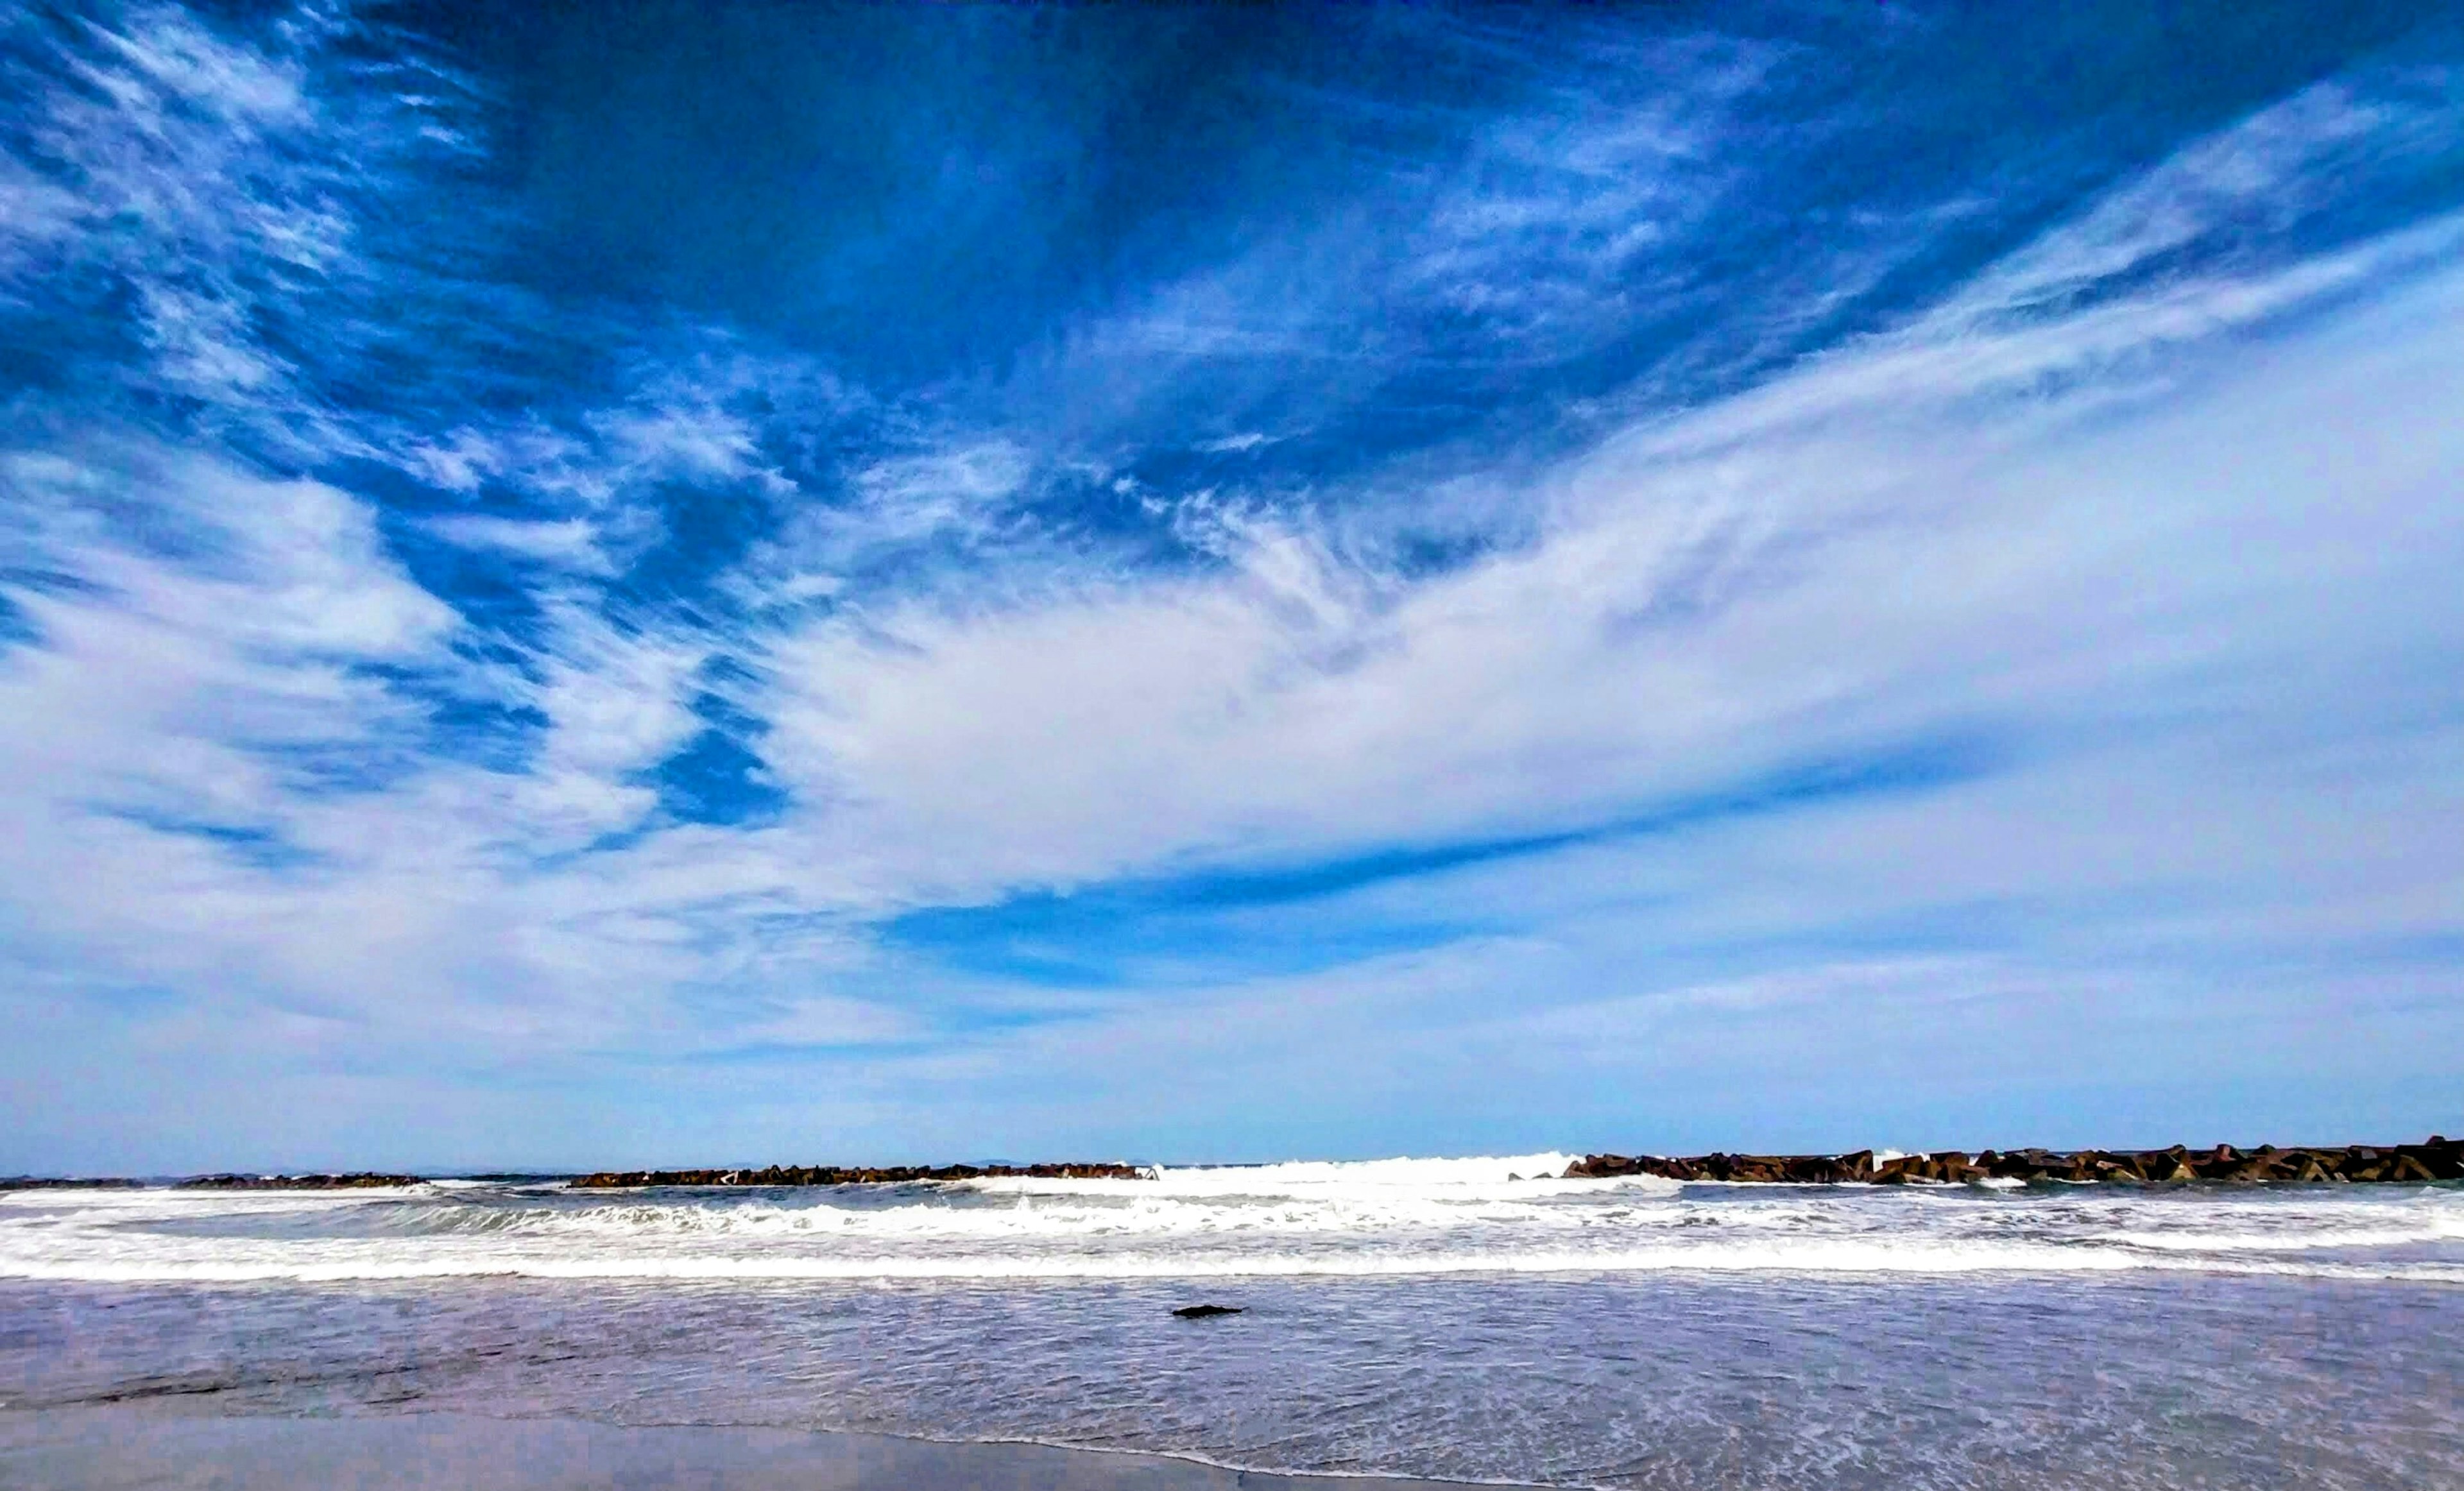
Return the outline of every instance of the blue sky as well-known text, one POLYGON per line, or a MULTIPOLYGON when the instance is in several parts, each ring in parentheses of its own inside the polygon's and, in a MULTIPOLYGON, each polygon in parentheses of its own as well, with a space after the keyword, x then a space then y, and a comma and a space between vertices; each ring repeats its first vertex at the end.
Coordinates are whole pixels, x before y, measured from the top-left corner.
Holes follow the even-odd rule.
POLYGON ((71 7, 0 21, 0 1171, 358 1165, 470 1167, 1106 1154, 1184 1160, 1581 1148, 1676 1150, 2400 1137, 2464 1121, 2464 27, 2433 7, 1660 7, 1623 11, 637 6, 71 7))

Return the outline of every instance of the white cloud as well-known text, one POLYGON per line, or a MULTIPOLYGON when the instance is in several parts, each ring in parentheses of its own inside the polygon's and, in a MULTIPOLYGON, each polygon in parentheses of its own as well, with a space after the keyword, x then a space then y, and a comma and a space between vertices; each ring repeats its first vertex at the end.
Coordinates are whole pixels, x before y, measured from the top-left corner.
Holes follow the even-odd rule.
POLYGON ((819 509, 807 517, 814 532, 805 542, 821 551, 818 557, 843 565, 860 561, 874 550, 909 545, 941 537, 979 542, 997 532, 1003 508, 1025 489, 1034 471, 1028 453, 1010 441, 995 439, 876 461, 857 471, 852 481, 862 499, 852 510, 819 509))
POLYGON ((596 526, 583 519, 550 520, 519 519, 471 514, 454 514, 425 519, 421 526, 445 541, 472 549, 489 550, 539 560, 579 573, 606 574, 613 569, 599 543, 596 526))
MULTIPOLYGON (((2160 405, 2139 433, 2049 422, 2065 401, 2028 398, 1994 418, 1973 401, 2010 369, 2075 358, 2079 329, 2060 324, 1948 351, 1895 340, 1610 449, 1562 474, 1559 524, 1536 546, 1409 588, 1350 571, 1300 534, 1259 536, 1230 579, 1092 580, 1071 592, 1001 610, 893 602, 821 623, 774 649, 776 731, 763 749, 785 778, 843 805, 839 822, 867 848, 993 885, 1020 875, 1068 884, 1197 852, 1312 851, 1516 824, 1583 822, 1784 760, 1944 727, 1967 714, 2037 724, 2104 711, 2098 692, 2119 685, 2152 702, 2278 638, 2267 613, 2328 582, 2315 570, 2323 545, 2409 595, 2423 555, 2453 545, 2452 526, 2422 515, 2422 484, 2457 458, 2413 392, 2454 381, 2433 340, 2402 339, 2409 362, 2288 348, 2272 354, 2266 381, 2225 384, 2219 364, 2175 360, 2206 383, 2193 417, 2160 405), (2296 487, 2268 476, 2317 458, 2278 401, 2337 410, 2347 441, 2413 454, 2380 466, 2367 489, 2325 471, 2296 487)), ((2211 334, 2244 322, 2220 307, 2301 305, 2277 280, 2169 291, 2211 334)), ((2452 278, 2377 326, 2443 315, 2452 278)), ((2175 338, 2177 323, 2156 315, 2134 347, 2098 340, 2100 359, 2175 338)), ((2377 646, 2437 633, 2431 616, 2390 617, 2377 646)), ((2343 287, 2363 273, 2338 265, 2312 280, 2343 287)), ((2103 406, 2092 378, 2067 406, 2103 406)))
POLYGON ((1191 448, 1202 453, 1247 453, 1276 443, 1279 437, 1273 437, 1260 431, 1245 431, 1230 436, 1198 443, 1191 448))
POLYGON ((11 70, 28 126, 24 155, 0 164, 11 240, 0 255, 0 299, 31 304, 84 295, 73 313, 100 322, 124 314, 148 358, 110 375, 153 392, 199 402, 213 421, 235 421, 297 453, 348 448, 351 436, 297 386, 299 368, 261 334, 263 318, 290 316, 307 296, 362 277, 354 203, 413 156, 440 146, 404 124, 434 113, 439 102, 377 91, 343 107, 312 82, 319 67, 338 65, 320 50, 349 27, 330 17, 300 12, 258 47, 218 34, 174 6, 136 6, 108 19, 75 18, 11 70))
POLYGON ((2348 173, 2428 157, 2447 147, 2440 110, 2361 97, 2345 82, 2330 80, 2307 89, 2171 156, 1980 276, 1928 318, 1938 326, 1975 325, 1993 319, 2062 310, 2106 282, 2135 273, 2206 238, 2255 240, 2276 234, 2330 206, 2352 188, 2348 173))

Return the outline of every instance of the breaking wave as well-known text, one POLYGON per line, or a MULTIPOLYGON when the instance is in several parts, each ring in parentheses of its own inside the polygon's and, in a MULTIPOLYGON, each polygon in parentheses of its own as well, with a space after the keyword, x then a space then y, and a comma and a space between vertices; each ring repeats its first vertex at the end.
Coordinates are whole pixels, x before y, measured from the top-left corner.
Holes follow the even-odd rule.
POLYGON ((1998 1272, 2049 1276, 2142 1270, 2464 1283, 2464 1191, 2443 1186, 2226 1193, 1687 1186, 1651 1178, 1564 1180, 1565 1154, 1155 1169, 1140 1179, 1004 1179, 873 1187, 576 1192, 560 1185, 460 1181, 352 1193, 58 1192, 16 1194, 0 1202, 0 1277, 95 1283, 417 1280, 496 1276, 631 1281, 1044 1281, 1659 1273, 1928 1276, 1998 1272))

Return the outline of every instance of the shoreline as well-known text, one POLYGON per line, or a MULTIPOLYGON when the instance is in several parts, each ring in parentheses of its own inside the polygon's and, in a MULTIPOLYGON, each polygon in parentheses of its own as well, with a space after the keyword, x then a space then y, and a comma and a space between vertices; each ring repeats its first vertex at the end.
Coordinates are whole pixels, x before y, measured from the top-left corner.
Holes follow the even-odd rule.
MULTIPOLYGON (((1871 1149, 1837 1154, 1585 1154, 1557 1174, 1508 1175, 1513 1181, 1650 1176, 1679 1181, 1736 1184, 1969 1184, 1983 1182, 2153 1185, 2221 1184, 2421 1184, 2464 1179, 2464 1142, 2433 1135, 2420 1143, 2193 1149, 2054 1151, 2040 1148, 1879 1154, 1871 1149)), ((0 1176, 0 1193, 60 1190, 306 1191, 400 1188, 454 1179, 562 1185, 569 1190, 622 1190, 658 1187, 787 1188, 962 1182, 982 1178, 1155 1180, 1160 1170, 1252 1169, 1246 1166, 1167 1166, 1109 1161, 928 1166, 781 1166, 461 1175, 367 1172, 293 1174, 223 1173, 177 1178, 0 1176)))
POLYGON ((1463 1482, 1341 1472, 1288 1472, 1242 1469, 1168 1452, 1064 1446, 1025 1440, 945 1440, 873 1432, 703 1424, 623 1426, 580 1417, 497 1418, 456 1413, 311 1416, 202 1414, 125 1405, 80 1405, 73 1408, 0 1409, 0 1484, 76 1485, 87 1491, 217 1491, 240 1485, 303 1491, 345 1484, 361 1491, 575 1491, 617 1485, 690 1485, 701 1491, 860 1491, 866 1487, 1004 1491, 1419 1491, 1524 1482, 1463 1482))

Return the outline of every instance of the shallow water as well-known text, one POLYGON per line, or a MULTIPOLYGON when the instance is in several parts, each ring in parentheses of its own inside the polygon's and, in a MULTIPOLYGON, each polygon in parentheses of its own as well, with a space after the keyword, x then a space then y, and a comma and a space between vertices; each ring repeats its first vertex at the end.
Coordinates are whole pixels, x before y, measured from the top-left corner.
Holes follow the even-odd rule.
POLYGON ((2464 1191, 2453 1186, 2262 1190, 1744 1188, 1506 1178, 1562 1167, 1562 1155, 1492 1160, 1171 1173, 1149 1182, 1010 1182, 840 1191, 582 1193, 470 1183, 345 1195, 48 1194, 0 1202, 0 1394, 15 1408, 176 1400, 219 1412, 309 1414, 441 1411, 645 1423, 764 1424, 1161 1450, 1245 1466, 1632 1487, 2464 1486, 2464 1191), (1200 1298, 1243 1305, 1243 1315, 1190 1323, 1168 1312, 1200 1298))

